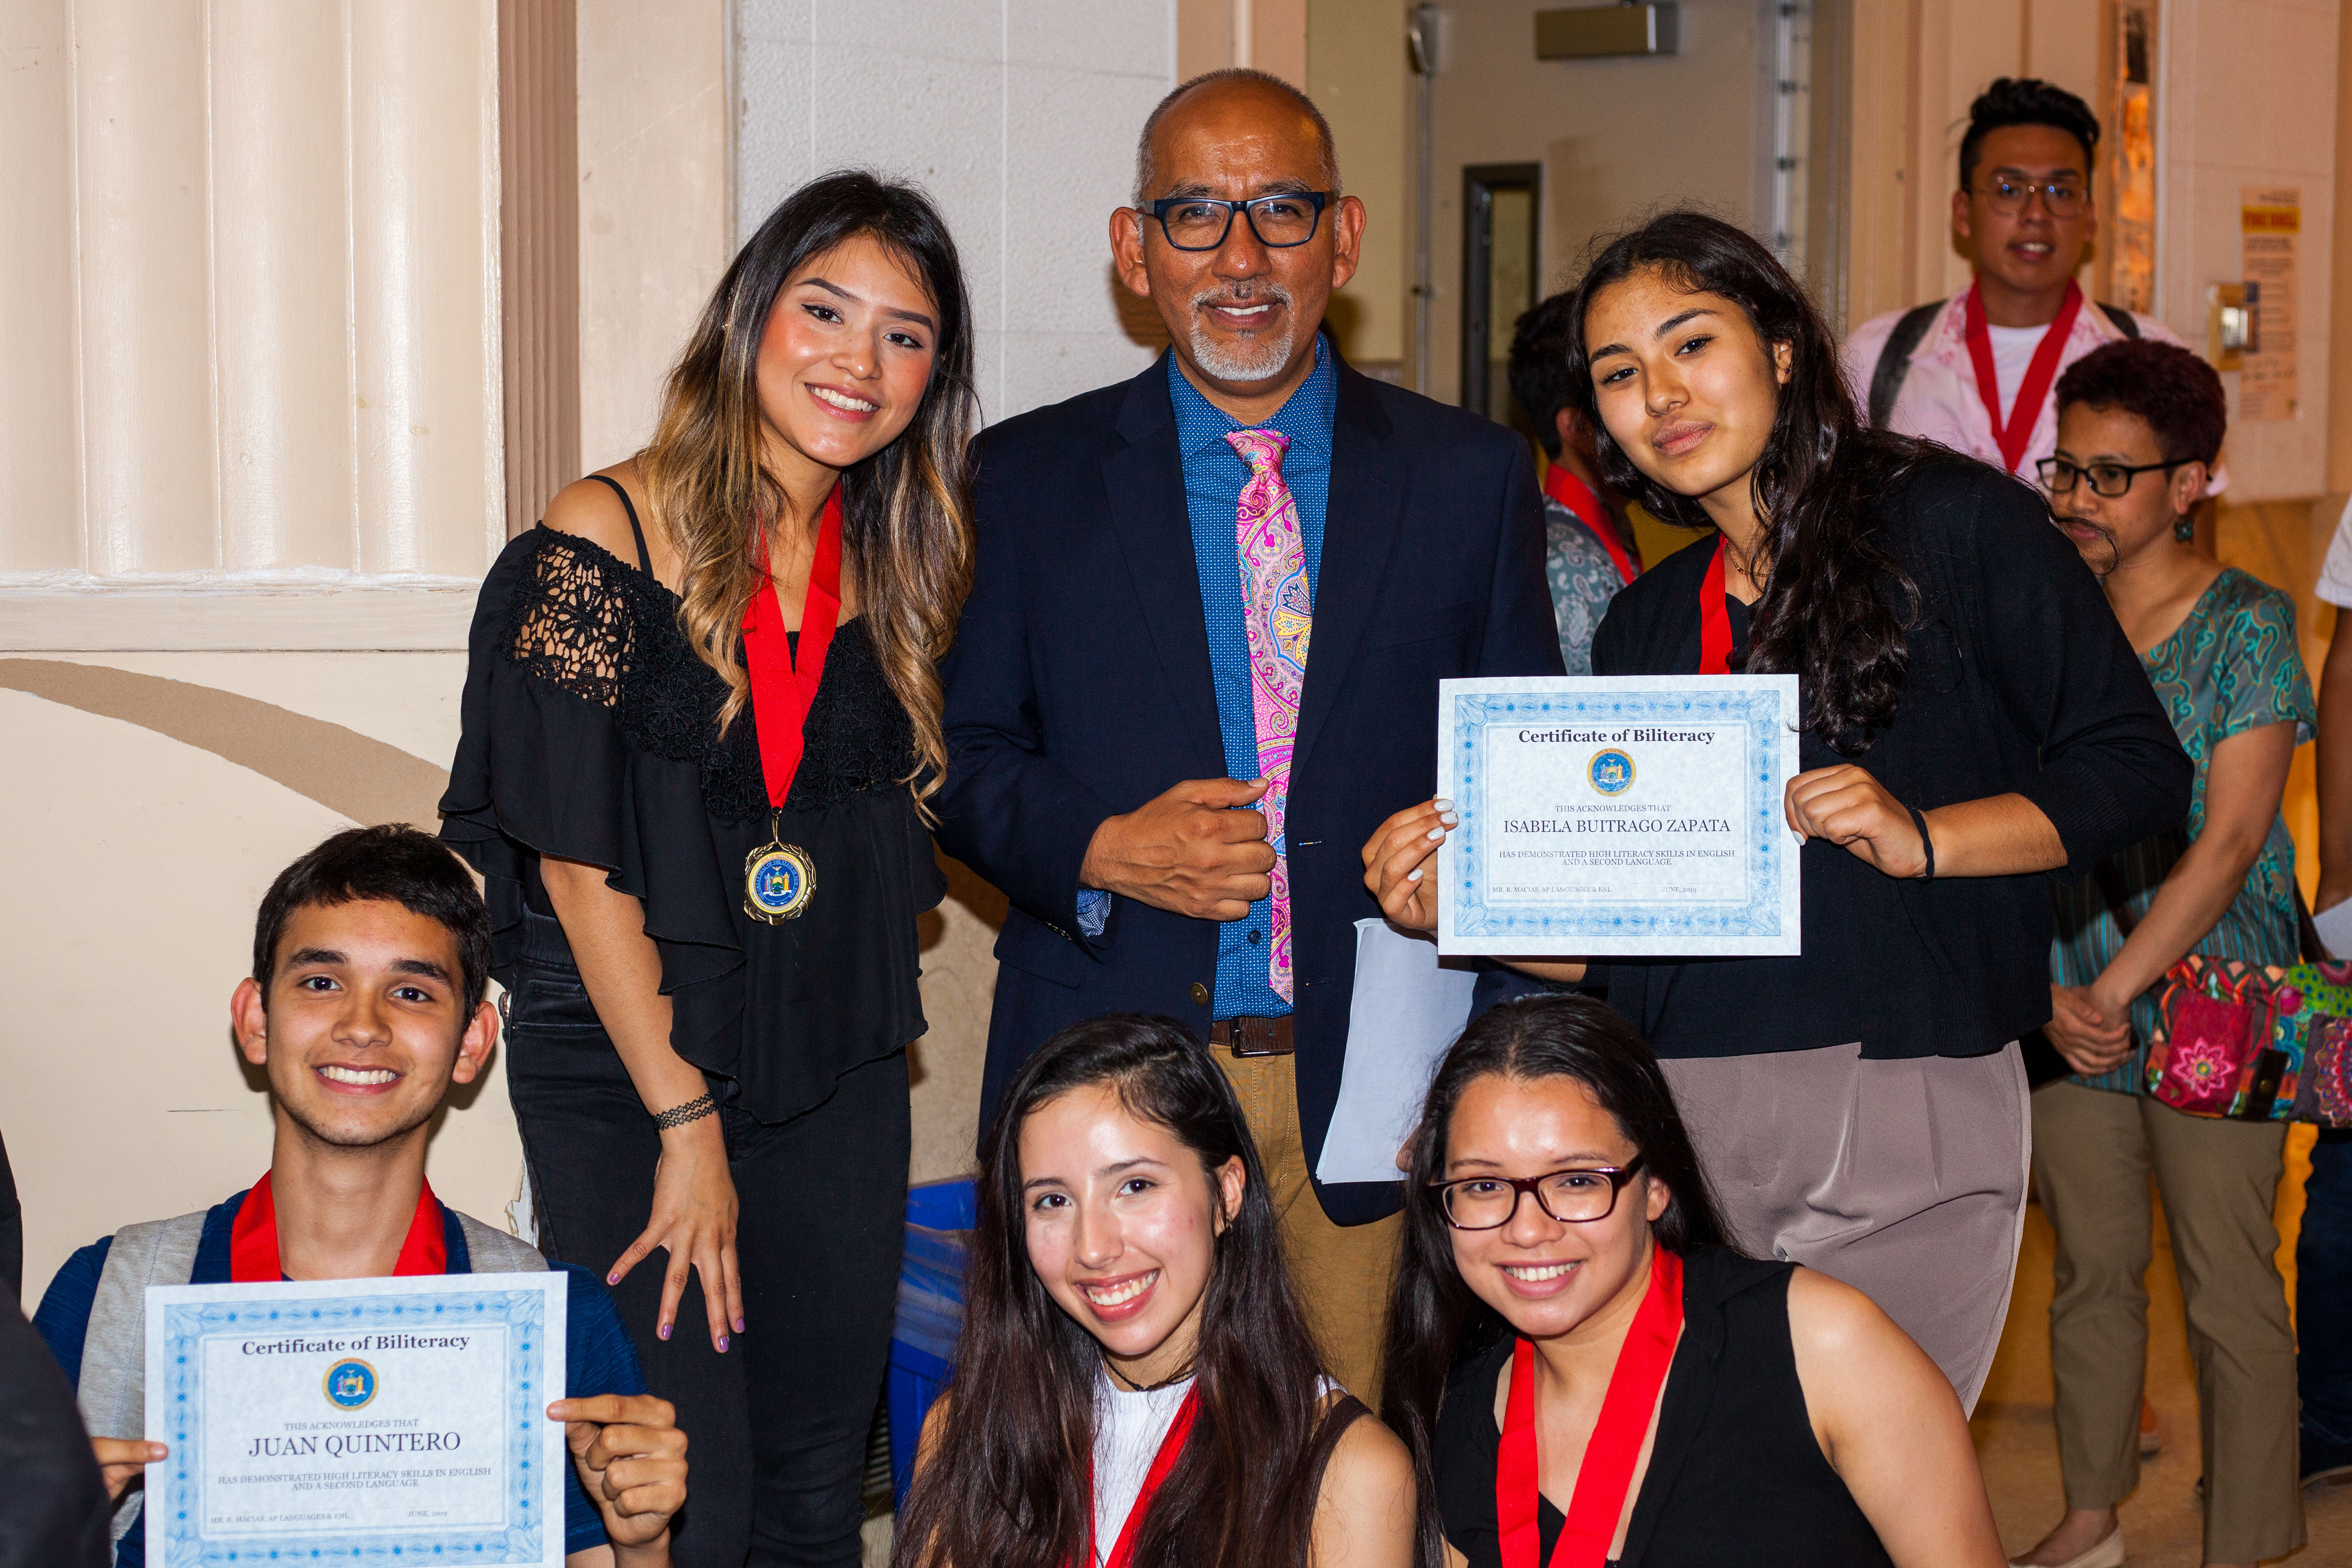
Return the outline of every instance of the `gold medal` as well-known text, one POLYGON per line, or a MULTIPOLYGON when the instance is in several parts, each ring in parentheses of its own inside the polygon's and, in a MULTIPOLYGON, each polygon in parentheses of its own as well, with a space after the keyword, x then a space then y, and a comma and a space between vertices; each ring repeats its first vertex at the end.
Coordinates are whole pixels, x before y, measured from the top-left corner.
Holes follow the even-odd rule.
POLYGON ((772 842, 751 850, 745 863, 745 912, 753 919, 772 925, 796 918, 805 911, 814 891, 814 862, 804 849, 782 841, 772 815, 772 842))

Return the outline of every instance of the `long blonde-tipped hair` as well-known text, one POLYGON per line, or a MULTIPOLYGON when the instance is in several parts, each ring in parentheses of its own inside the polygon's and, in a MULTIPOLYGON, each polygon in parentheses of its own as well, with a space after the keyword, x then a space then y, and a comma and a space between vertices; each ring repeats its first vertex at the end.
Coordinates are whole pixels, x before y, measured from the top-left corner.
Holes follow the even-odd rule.
POLYGON ((654 522, 683 562, 681 623, 688 640, 730 689, 719 720, 723 733, 750 697, 740 626, 751 596, 765 584, 751 546, 757 528, 783 511, 782 489, 764 467, 756 360, 768 315, 784 285, 814 258, 852 238, 869 236, 908 263, 923 281, 940 316, 931 374, 913 421, 895 441, 842 475, 843 557, 862 600, 861 612, 888 683, 912 720, 916 757, 908 779, 921 803, 939 788, 947 763, 936 660, 946 651, 971 581, 971 543, 966 454, 975 414, 969 302, 953 240, 937 211, 920 190, 860 171, 838 171, 809 183, 778 206, 730 266, 668 379, 655 437, 640 457, 654 522))

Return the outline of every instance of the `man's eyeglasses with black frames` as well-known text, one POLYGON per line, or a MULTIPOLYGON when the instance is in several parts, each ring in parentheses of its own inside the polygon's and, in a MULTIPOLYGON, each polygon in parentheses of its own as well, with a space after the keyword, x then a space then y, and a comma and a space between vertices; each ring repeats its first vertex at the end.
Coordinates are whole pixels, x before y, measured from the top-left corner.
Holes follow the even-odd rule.
POLYGON ((1979 189, 1993 212, 2004 216, 2015 216, 2021 213, 2036 192, 2040 194, 2046 210, 2053 218, 2066 219, 2078 216, 2083 209, 2086 194, 2082 183, 2063 179, 2038 182, 1996 177, 1979 189))
POLYGON ((1188 251, 1217 250, 1226 240, 1235 212, 1242 213, 1259 243, 1273 248, 1288 248, 1305 244, 1313 238, 1332 193, 1309 191, 1271 195, 1239 202, 1196 196, 1166 197, 1151 203, 1149 211, 1173 248, 1188 251))
POLYGON ((1533 1194, 1542 1213, 1560 1223, 1585 1224, 1606 1218, 1613 1210, 1619 1192, 1642 1170, 1643 1159, 1638 1155, 1624 1166, 1566 1169, 1530 1178, 1480 1176, 1431 1184, 1440 1194, 1445 1218, 1455 1230, 1489 1231, 1508 1224, 1517 1213, 1523 1194, 1533 1194))
POLYGON ((2178 459, 2146 465, 2131 466, 2111 463, 2076 464, 2062 457, 2042 458, 2036 466, 2042 484, 2053 495, 2071 493, 2080 479, 2087 477, 2094 495, 2115 500, 2127 494, 2137 475, 2147 472, 2170 470, 2196 459, 2178 459))

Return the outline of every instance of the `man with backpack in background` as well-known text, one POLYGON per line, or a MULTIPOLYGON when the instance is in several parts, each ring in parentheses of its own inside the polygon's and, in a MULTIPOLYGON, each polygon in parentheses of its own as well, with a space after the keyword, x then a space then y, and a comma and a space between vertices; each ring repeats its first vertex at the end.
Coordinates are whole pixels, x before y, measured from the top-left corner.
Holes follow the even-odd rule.
MULTIPOLYGON (((2139 336, 2176 344, 2179 340, 2157 319, 2085 299, 2075 278, 2097 226, 2091 186, 2100 127, 2089 106, 2075 95, 2038 79, 1998 79, 1973 102, 1958 160, 1959 186, 1952 197, 1952 228, 1972 251, 1976 279, 1961 295, 1873 318, 1852 332, 1844 351, 1847 376, 1872 425, 1935 440, 2037 483, 2039 462, 2054 452, 2057 420, 2052 392, 2064 368, 2105 342, 2139 336)), ((2207 494, 2219 494, 2227 479, 2218 472, 2207 494)))

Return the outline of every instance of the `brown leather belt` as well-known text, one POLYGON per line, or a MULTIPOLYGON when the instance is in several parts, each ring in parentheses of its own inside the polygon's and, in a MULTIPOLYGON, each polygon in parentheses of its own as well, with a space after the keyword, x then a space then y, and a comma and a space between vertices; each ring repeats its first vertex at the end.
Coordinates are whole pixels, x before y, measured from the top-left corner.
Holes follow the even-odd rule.
POLYGON ((1295 1049, 1291 1016, 1277 1017, 1242 1016, 1213 1022, 1209 1038, 1213 1046, 1229 1048, 1237 1058, 1294 1054, 1295 1049))

